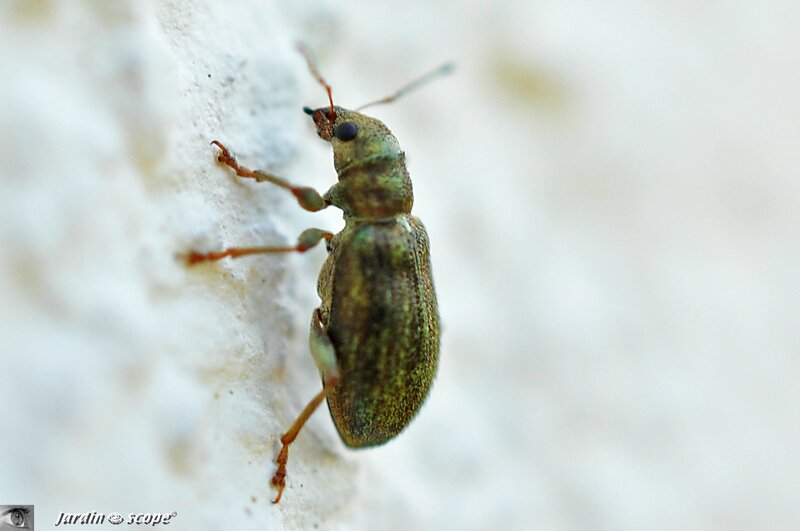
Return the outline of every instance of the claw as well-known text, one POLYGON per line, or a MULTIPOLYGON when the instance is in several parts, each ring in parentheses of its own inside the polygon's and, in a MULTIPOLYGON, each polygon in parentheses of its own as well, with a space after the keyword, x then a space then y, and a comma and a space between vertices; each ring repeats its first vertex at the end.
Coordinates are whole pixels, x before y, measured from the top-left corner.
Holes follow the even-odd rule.
POLYGON ((288 460, 288 449, 289 443, 284 442, 282 436, 282 447, 276 460, 278 467, 270 483, 278 489, 277 497, 272 501, 273 505, 279 503, 283 493, 285 486, 286 468, 286 464, 288 460))
POLYGON ((229 151, 220 141, 215 140, 210 143, 216 146, 222 151, 217 155, 217 160, 234 168, 239 167, 232 155, 229 151))
POLYGON ((195 251, 191 251, 184 253, 175 253, 175 259, 184 263, 188 266, 192 266, 200 262, 202 262, 208 259, 208 257, 206 254, 202 254, 195 251))
POLYGON ((194 265, 200 262, 207 260, 208 258, 207 254, 202 254, 195 251, 191 251, 183 255, 182 256, 183 260, 190 266, 194 265))

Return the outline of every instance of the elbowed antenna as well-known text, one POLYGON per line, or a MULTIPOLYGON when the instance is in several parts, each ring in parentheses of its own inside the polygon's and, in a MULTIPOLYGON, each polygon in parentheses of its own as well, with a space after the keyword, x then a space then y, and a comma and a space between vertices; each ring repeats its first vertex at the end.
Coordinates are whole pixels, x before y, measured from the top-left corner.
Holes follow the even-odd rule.
POLYGON ((368 107, 380 104, 390 103, 402 96, 414 90, 424 84, 439 76, 451 74, 455 68, 455 63, 448 62, 414 80, 402 87, 392 94, 381 99, 370 102, 357 108, 356 111, 360 111, 368 107))
MULTIPOLYGON (((328 115, 329 119, 334 120, 336 115, 332 98, 332 91, 331 87, 324 79, 319 72, 313 53, 304 43, 298 42, 296 45, 297 50, 302 54, 306 61, 311 73, 326 90, 329 98, 330 108, 328 115)), ((305 109, 308 108, 304 108, 304 111, 308 114, 313 114, 305 109)))

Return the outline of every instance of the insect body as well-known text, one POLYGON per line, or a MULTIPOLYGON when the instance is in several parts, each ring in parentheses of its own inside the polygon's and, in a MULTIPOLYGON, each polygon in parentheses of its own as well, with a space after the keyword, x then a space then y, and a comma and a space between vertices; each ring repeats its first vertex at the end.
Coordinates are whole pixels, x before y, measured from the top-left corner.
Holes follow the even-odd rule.
MULTIPOLYGON (((289 446, 322 400, 327 399, 331 416, 345 445, 356 448, 380 445, 397 435, 414 417, 429 392, 437 367, 439 344, 439 321, 430 265, 428 236, 421 222, 411 214, 413 200, 412 185, 398 141, 383 123, 362 113, 334 106, 329 89, 307 54, 310 70, 328 91, 331 106, 303 110, 313 118, 319 136, 332 144, 338 180, 323 196, 308 187, 297 187, 272 174, 242 168, 219 141, 213 143, 221 150, 217 159, 232 168, 239 176, 273 183, 292 192, 302 207, 313 212, 331 205, 342 209, 346 226, 337 235, 317 228, 304 230, 294 247, 233 248, 211 253, 189 253, 189 263, 261 253, 304 252, 325 238, 329 254, 319 275, 318 288, 321 304, 312 314, 309 345, 324 386, 305 408, 281 439, 282 447, 276 460, 278 467, 271 482, 279 491, 273 503, 279 502, 284 488, 289 446)), ((404 90, 382 101, 391 101, 404 90)))

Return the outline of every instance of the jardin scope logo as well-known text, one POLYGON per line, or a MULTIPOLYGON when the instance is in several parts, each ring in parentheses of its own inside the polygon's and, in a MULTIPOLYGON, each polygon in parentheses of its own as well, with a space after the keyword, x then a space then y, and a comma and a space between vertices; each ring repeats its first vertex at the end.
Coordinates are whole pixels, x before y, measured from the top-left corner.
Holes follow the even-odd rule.
POLYGON ((118 525, 122 524, 131 525, 147 525, 154 526, 170 524, 172 519, 177 516, 177 512, 165 513, 129 513, 126 515, 114 512, 107 514, 94 511, 82 513, 72 513, 60 512, 58 518, 54 526, 69 525, 90 525, 107 524, 118 525))
POLYGON ((29 531, 34 531, 34 505, 0 505, 0 530, 14 529, 21 529, 29 531))

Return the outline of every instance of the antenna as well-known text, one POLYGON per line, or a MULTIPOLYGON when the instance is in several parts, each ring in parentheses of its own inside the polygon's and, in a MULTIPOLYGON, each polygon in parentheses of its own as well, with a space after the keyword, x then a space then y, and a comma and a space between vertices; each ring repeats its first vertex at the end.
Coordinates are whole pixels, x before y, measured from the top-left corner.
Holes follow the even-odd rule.
POLYGON ((425 74, 402 87, 392 94, 381 99, 370 102, 357 108, 356 111, 360 111, 368 107, 381 104, 390 103, 437 77, 450 74, 455 70, 455 63, 446 63, 425 74))
POLYGON ((330 104, 330 109, 328 115, 329 119, 334 120, 336 115, 332 98, 332 91, 331 87, 324 79, 319 72, 316 61, 312 51, 304 43, 300 42, 296 45, 297 50, 302 54, 306 61, 309 69, 311 73, 326 90, 327 92, 330 104))

